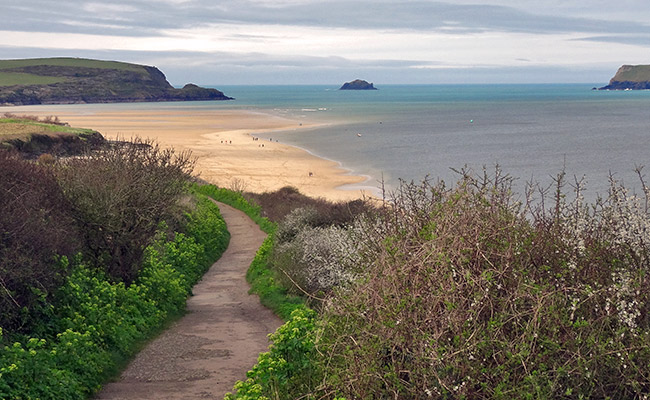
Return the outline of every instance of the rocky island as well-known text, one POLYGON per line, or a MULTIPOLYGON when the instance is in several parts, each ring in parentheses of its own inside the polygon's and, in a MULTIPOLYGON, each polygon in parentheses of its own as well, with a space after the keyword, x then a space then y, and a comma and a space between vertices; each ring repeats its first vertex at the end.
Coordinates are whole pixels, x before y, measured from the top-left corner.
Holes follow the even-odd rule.
POLYGON ((75 58, 42 58, 40 59, 0 60, 0 105, 67 104, 90 103, 143 102, 179 101, 232 100, 219 90, 203 88, 193 84, 187 84, 182 89, 175 88, 168 82, 164 74, 155 67, 128 63, 75 58))
POLYGON ((358 79, 351 82, 347 82, 342 85, 339 90, 378 90, 378 89, 374 87, 373 83, 370 83, 364 80, 363 80, 358 79))
POLYGON ((650 65, 623 65, 618 70, 615 75, 610 81, 608 85, 600 88, 597 90, 646 90, 650 89, 650 65))

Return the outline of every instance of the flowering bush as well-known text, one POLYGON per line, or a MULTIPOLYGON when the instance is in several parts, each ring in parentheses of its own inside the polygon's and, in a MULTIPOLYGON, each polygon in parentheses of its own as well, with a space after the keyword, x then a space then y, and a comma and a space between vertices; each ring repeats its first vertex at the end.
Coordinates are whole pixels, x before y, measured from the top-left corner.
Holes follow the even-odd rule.
POLYGON ((375 231, 373 224, 370 220, 359 217, 350 224, 343 226, 332 225, 328 226, 314 226, 320 219, 315 209, 309 208, 299 208, 290 213, 278 227, 276 235, 277 243, 274 249, 274 267, 278 272, 278 277, 283 284, 298 293, 306 293, 311 295, 328 292, 334 288, 348 285, 359 276, 357 272, 361 259, 372 246, 367 230, 375 231))
MULTIPOLYGON (((650 267, 648 260, 648 207, 613 181, 609 197, 586 207, 582 201, 578 184, 576 201, 567 204, 562 194, 548 210, 538 203, 521 205, 513 199, 508 178, 498 175, 479 180, 467 175, 456 186, 403 184, 395 195, 392 208, 386 208, 381 221, 385 231, 374 239, 382 248, 373 257, 361 259, 366 273, 352 288, 340 290, 327 302, 320 325, 321 339, 317 344, 326 385, 316 390, 317 398, 332 398, 336 393, 351 398, 646 398, 650 393, 650 267)), ((563 188, 561 176, 557 188, 563 188)))

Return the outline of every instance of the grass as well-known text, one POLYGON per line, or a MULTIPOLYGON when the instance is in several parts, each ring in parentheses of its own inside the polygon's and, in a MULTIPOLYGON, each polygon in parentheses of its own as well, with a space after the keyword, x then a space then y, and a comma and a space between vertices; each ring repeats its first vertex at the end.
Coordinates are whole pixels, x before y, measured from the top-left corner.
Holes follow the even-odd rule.
MULTIPOLYGON (((16 117, 12 116, 10 117, 0 118, 0 141, 15 139, 27 139, 36 134, 44 134, 49 135, 66 134, 77 135, 91 133, 94 131, 90 129, 69 127, 70 126, 47 122, 36 119, 32 117, 16 117)), ((49 119, 53 121, 57 121, 57 119, 49 119)))
POLYGON ((114 61, 107 61, 78 58, 65 58, 40 58, 28 59, 6 60, 0 60, 0 70, 4 70, 24 67, 45 65, 50 66, 74 67, 91 68, 110 69, 125 70, 145 73, 143 67, 139 65, 114 61))
POLYGON ((0 87, 5 87, 17 85, 45 85, 57 83, 65 81, 66 79, 62 77, 57 77, 43 76, 25 73, 5 72, 0 72, 0 87))
POLYGON ((650 79, 650 65, 638 65, 636 66, 632 66, 632 68, 628 69, 617 74, 615 78, 617 81, 642 82, 646 81, 650 79))
POLYGON ((18 85, 47 85, 66 81, 67 79, 63 77, 53 76, 48 76, 19 72, 12 72, 11 70, 19 68, 41 66, 108 69, 137 72, 143 74, 147 73, 145 69, 139 65, 113 61, 106 61, 77 58, 36 58, 32 59, 0 60, 0 87, 4 87, 18 85))

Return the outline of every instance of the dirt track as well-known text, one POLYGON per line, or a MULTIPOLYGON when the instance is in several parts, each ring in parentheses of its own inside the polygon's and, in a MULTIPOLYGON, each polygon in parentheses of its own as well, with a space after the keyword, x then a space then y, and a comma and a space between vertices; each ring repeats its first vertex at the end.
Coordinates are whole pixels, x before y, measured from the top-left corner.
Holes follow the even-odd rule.
POLYGON ((218 203, 231 235, 231 240, 228 248, 219 261, 215 263, 193 290, 194 295, 188 299, 187 314, 143 349, 130 364, 117 382, 107 384, 95 398, 103 400, 132 399, 170 400, 181 399, 223 399, 224 394, 232 389, 235 381, 245 379, 245 374, 255 363, 259 353, 266 350, 268 345, 267 335, 277 329, 283 322, 261 305, 257 296, 248 294, 249 286, 245 280, 245 272, 266 235, 245 214, 229 206, 218 203))

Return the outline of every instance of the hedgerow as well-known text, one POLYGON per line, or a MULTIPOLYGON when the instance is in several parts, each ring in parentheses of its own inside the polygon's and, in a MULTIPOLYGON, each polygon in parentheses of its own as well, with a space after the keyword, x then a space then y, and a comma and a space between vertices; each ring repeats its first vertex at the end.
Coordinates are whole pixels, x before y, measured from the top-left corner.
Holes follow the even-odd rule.
POLYGON ((227 247, 229 236, 217 207, 209 200, 204 198, 197 201, 194 212, 187 214, 186 233, 177 233, 169 240, 165 229, 161 229, 154 243, 146 248, 143 264, 138 275, 130 285, 109 278, 106 272, 77 258, 70 261, 64 257, 59 259, 62 268, 70 270, 68 278, 55 294, 52 303, 42 305, 50 318, 42 320, 37 335, 20 336, 5 332, 9 337, 0 337, 5 344, 0 349, 0 398, 23 399, 83 399, 95 392, 121 361, 133 353, 137 344, 151 335, 169 318, 182 311, 192 287, 214 260, 227 247))

